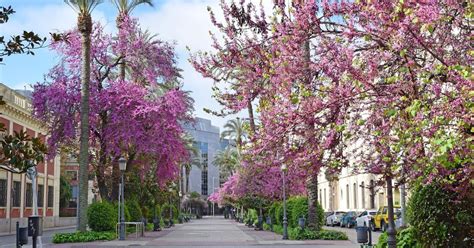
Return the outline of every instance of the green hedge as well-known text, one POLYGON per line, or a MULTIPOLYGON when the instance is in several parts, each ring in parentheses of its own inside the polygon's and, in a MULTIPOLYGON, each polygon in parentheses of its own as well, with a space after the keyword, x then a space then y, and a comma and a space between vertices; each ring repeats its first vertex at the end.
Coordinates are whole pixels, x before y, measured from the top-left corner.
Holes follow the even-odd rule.
MULTIPOLYGON (((414 229, 413 227, 409 227, 399 231, 396 236, 397 242, 397 247, 400 248, 422 248, 421 244, 417 241, 414 235, 414 229)), ((382 234, 381 235, 375 247, 378 248, 387 248, 388 246, 388 237, 386 232, 382 234)))
POLYGON ((125 200, 126 210, 127 208, 130 216, 130 217, 129 221, 136 222, 140 222, 142 219, 142 213, 141 208, 139 204, 136 200, 127 200, 126 202, 125 200))
POLYGON ((116 209, 115 209, 113 205, 107 202, 103 201, 104 202, 97 202, 92 204, 88 207, 87 214, 89 227, 94 231, 98 232, 107 231, 111 231, 115 230, 116 225, 118 217, 118 213, 116 209))
MULTIPOLYGON (((343 232, 331 230, 324 230, 316 231, 305 228, 304 230, 299 227, 292 228, 288 226, 288 236, 290 240, 348 240, 348 236, 343 232)), ((278 234, 283 235, 283 227, 280 225, 273 225, 273 231, 278 234)), ((271 228, 267 225, 263 225, 265 230, 269 230, 271 228)))
POLYGON ((99 232, 89 231, 87 232, 63 233, 57 233, 53 235, 52 240, 53 243, 67 243, 86 242, 90 242, 100 240, 112 240, 116 239, 116 235, 115 232, 99 232))
MULTIPOLYGON (((298 227, 298 222, 300 217, 304 217, 307 221, 308 215, 308 201, 307 197, 295 196, 297 197, 290 197, 287 201, 287 211, 288 225, 291 227, 298 227)), ((275 202, 268 208, 268 214, 271 218, 273 223, 277 225, 283 225, 283 206, 282 202, 275 202)), ((316 211, 317 216, 320 221, 320 226, 323 226, 324 222, 324 211, 318 202, 317 204, 317 213, 316 211)))
POLYGON ((289 238, 293 240, 348 240, 348 236, 343 232, 331 230, 324 230, 316 231, 308 229, 304 229, 304 230, 299 227, 297 227, 289 230, 289 238))
POLYGON ((438 184, 434 183, 430 185, 419 186, 414 189, 408 205, 408 217, 410 225, 413 226, 413 236, 425 247, 474 247, 472 235, 472 230, 474 230, 474 206, 473 195, 461 196, 444 188, 438 184))
POLYGON ((296 227, 298 226, 298 222, 300 217, 305 217, 303 218, 307 219, 308 213, 308 202, 307 197, 292 197, 288 200, 287 204, 288 214, 288 223, 290 227, 296 227))
POLYGON ((167 203, 165 204, 163 204, 161 208, 161 211, 163 218, 170 219, 170 207, 173 215, 173 219, 178 217, 178 212, 177 208, 173 205, 171 205, 167 203))

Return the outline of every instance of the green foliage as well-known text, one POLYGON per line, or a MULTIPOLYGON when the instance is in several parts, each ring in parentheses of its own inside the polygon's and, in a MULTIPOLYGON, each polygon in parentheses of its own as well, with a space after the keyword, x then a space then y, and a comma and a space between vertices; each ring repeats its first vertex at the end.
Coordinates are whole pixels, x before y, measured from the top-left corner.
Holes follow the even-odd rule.
POLYGON ((162 212, 161 212, 163 217, 169 219, 170 219, 170 209, 171 207, 171 211, 174 219, 175 218, 178 216, 178 211, 176 207, 167 203, 162 206, 162 212))
POLYGON ((388 244, 388 236, 386 232, 382 233, 379 237, 379 239, 376 245, 375 244, 375 248, 387 248, 388 244))
MULTIPOLYGON (((29 137, 25 131, 20 131, 19 133, 15 131, 13 135, 8 135, 4 136, 0 142, 1 148, 0 159, 0 163, 3 169, 10 171, 14 173, 23 173, 27 172, 28 168, 36 166, 40 162, 44 162, 44 156, 47 152, 47 148, 41 141, 39 138, 29 137)), ((3 123, 0 127, 0 131, 6 131, 3 123)))
POLYGON ((330 230, 322 230, 318 231, 307 229, 307 228, 303 230, 299 227, 295 227, 297 228, 290 228, 288 234, 290 239, 293 240, 348 240, 348 239, 347 235, 343 232, 330 230))
POLYGON ((107 202, 103 201, 104 202, 97 202, 92 204, 88 207, 87 214, 89 226, 92 230, 98 232, 107 231, 111 231, 115 230, 116 225, 118 216, 117 217, 117 212, 113 205, 107 202))
POLYGON ((472 247, 474 246, 470 231, 474 229, 474 217, 472 214, 474 211, 474 204, 472 196, 462 198, 457 194, 446 189, 435 183, 430 185, 419 186, 414 190, 409 202, 408 213, 409 222, 413 228, 413 235, 420 243, 424 247, 472 247))
POLYGON ((288 223, 290 227, 297 227, 298 225, 298 221, 300 217, 305 217, 303 218, 307 219, 308 213, 308 201, 307 197, 304 197, 298 196, 296 197, 292 197, 287 201, 287 205, 288 223))
POLYGON ((60 206, 61 208, 65 208, 69 206, 69 202, 72 196, 72 189, 67 179, 63 176, 61 176, 60 179, 60 206))
MULTIPOLYGON (((422 248, 421 244, 415 239, 414 233, 414 229, 413 227, 409 227, 404 229, 403 229, 398 232, 396 237, 397 241, 397 247, 400 248, 422 248)), ((388 236, 386 232, 380 235, 378 242, 375 247, 378 248, 387 248, 388 246, 388 236)))
POLYGON ((282 224, 278 222, 278 219, 276 213, 278 208, 281 207, 281 202, 273 202, 271 206, 270 206, 268 210, 268 214, 271 218, 273 224, 282 224))
POLYGON ((284 213, 283 205, 281 202, 280 204, 276 206, 275 213, 275 223, 278 225, 282 225, 283 223, 283 211, 284 213))
POLYGON ((130 215, 130 219, 129 220, 133 222, 138 222, 142 220, 142 213, 141 208, 137 201, 135 200, 127 200, 129 201, 125 201, 126 205, 126 209, 127 208, 130 215))
POLYGON ((421 246, 417 241, 415 238, 414 233, 414 229, 413 227, 409 227, 399 231, 397 234, 397 247, 404 248, 421 248, 421 246))
POLYGON ((201 195, 197 192, 193 191, 195 192, 191 192, 190 194, 190 198, 200 198, 201 195))
POLYGON ((98 240, 113 240, 117 237, 116 236, 115 232, 100 232, 89 231, 85 232, 65 233, 57 233, 53 235, 52 240, 53 243, 67 243, 86 242, 90 242, 98 240))

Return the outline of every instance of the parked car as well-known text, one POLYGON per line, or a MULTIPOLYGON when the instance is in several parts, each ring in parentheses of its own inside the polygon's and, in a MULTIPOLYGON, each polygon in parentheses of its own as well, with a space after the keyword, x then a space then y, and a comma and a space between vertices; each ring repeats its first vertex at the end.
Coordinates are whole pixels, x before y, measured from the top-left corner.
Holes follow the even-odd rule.
MULTIPOLYGON (((386 206, 379 208, 375 216, 374 217, 372 224, 372 229, 373 231, 378 230, 382 230, 382 232, 385 232, 387 230, 388 226, 388 207, 386 206)), ((400 208, 400 206, 394 206, 394 213, 401 211, 400 208)), ((398 218, 397 217, 395 213, 394 215, 394 219, 398 218)))
POLYGON ((335 226, 335 225, 339 225, 343 214, 345 214, 345 212, 341 211, 334 211, 336 212, 332 212, 326 219, 326 225, 335 226))
POLYGON ((356 219, 356 226, 362 226, 371 227, 373 220, 374 217, 377 212, 377 210, 375 209, 370 209, 363 211, 356 219))
POLYGON ((350 211, 346 213, 342 216, 340 223, 340 226, 343 227, 352 228, 350 227, 356 226, 356 218, 359 214, 358 212, 354 211, 350 211))

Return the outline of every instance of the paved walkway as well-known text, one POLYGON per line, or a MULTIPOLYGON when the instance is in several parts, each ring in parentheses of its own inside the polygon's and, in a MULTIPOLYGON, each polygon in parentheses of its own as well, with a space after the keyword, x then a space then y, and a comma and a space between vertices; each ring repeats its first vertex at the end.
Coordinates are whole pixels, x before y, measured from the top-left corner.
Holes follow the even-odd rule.
POLYGON ((50 246, 56 248, 64 248, 68 247, 81 248, 92 248, 134 246, 147 247, 164 247, 175 248, 196 247, 223 247, 227 248, 248 247, 254 247, 254 246, 275 248, 284 247, 295 247, 299 248, 312 247, 327 247, 331 248, 360 247, 350 241, 324 241, 320 240, 310 241, 286 241, 282 240, 280 235, 264 231, 256 231, 232 220, 227 220, 220 216, 209 217, 199 220, 193 220, 192 222, 176 226, 170 229, 166 229, 161 232, 147 232, 146 237, 138 239, 131 238, 125 241, 96 242, 87 244, 68 244, 56 245, 50 246))

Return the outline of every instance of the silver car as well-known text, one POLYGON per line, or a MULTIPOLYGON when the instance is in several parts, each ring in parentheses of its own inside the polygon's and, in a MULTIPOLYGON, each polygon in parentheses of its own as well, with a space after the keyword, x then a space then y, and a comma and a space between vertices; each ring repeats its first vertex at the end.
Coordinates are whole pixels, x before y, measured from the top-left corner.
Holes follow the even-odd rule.
POLYGON ((342 217, 346 212, 340 211, 335 211, 331 213, 330 214, 326 219, 326 225, 331 226, 339 225, 341 221, 342 217))

